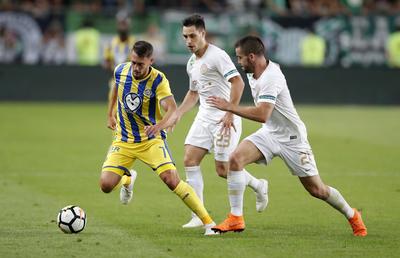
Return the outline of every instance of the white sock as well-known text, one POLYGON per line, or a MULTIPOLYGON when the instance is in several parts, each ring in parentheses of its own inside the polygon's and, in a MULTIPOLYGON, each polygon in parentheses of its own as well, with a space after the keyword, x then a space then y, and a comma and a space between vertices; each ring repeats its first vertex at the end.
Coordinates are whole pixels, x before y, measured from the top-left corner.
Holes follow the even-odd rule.
POLYGON ((354 216, 354 212, 353 210, 346 201, 337 189, 328 186, 330 192, 329 196, 325 201, 340 212, 345 215, 346 218, 349 219, 353 217, 354 216))
MULTIPOLYGON (((200 167, 201 166, 193 166, 191 167, 186 167, 184 168, 186 173, 186 181, 194 190, 200 199, 203 204, 203 192, 204 184, 202 174, 200 167)), ((197 216, 193 213, 192 214, 192 218, 193 217, 197 216)))
POLYGON ((255 191, 257 190, 260 180, 251 175, 249 172, 244 169, 243 170, 245 176, 245 180, 246 186, 248 186, 255 191))
POLYGON ((244 191, 246 186, 245 175, 243 171, 229 171, 227 176, 228 188, 228 192, 231 209, 231 213, 236 216, 242 216, 243 214, 243 199, 244 191))

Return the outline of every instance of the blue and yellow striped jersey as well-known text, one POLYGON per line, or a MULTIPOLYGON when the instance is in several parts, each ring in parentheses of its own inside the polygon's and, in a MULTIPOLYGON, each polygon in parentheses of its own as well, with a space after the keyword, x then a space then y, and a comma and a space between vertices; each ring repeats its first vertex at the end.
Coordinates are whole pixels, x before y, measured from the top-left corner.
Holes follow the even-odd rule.
POLYGON ((123 42, 120 40, 119 36, 114 36, 116 37, 113 37, 109 45, 106 46, 104 50, 104 59, 111 62, 112 66, 113 67, 118 64, 128 61, 131 49, 135 42, 135 38, 133 36, 129 36, 128 40, 127 40, 123 42))
POLYGON ((139 143, 154 138, 166 139, 166 132, 162 130, 159 135, 148 137, 143 130, 146 125, 153 125, 162 119, 160 101, 164 98, 172 95, 168 81, 163 73, 152 67, 148 76, 140 80, 135 79, 132 74, 132 65, 130 61, 117 66, 114 71, 114 77, 117 93, 117 126, 116 130, 115 141, 119 141, 131 143, 139 143))

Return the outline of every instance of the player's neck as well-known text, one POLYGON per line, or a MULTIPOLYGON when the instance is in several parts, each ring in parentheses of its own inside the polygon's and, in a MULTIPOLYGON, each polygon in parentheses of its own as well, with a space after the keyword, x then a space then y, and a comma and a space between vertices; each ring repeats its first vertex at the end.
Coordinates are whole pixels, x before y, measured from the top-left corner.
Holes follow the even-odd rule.
POLYGON ((263 58, 258 62, 256 62, 253 75, 254 78, 257 79, 260 77, 265 70, 269 64, 269 60, 263 58))
POLYGON ((204 46, 201 48, 196 52, 195 53, 195 54, 197 58, 201 58, 204 55, 208 48, 209 44, 208 42, 205 42, 204 46))
POLYGON ((147 77, 148 77, 152 70, 152 67, 150 66, 147 73, 143 76, 137 77, 134 76, 132 72, 131 71, 131 76, 137 81, 139 81, 145 79, 147 77))

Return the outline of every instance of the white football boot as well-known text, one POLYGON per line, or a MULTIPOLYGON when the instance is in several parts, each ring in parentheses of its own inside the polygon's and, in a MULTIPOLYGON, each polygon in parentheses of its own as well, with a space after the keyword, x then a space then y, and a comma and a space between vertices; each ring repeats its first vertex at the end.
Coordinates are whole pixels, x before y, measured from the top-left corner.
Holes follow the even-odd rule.
POLYGON ((181 226, 184 228, 194 228, 201 227, 203 226, 203 222, 195 215, 193 215, 191 220, 187 223, 181 226))
POLYGON ((260 179, 260 182, 255 193, 256 195, 256 210, 259 212, 261 212, 265 210, 268 204, 268 181, 264 179, 260 179))
POLYGON ((123 185, 121 186, 120 193, 120 199, 121 203, 125 205, 129 203, 132 199, 133 195, 133 186, 137 176, 137 173, 134 169, 130 170, 131 176, 131 182, 129 186, 127 187, 123 185))
POLYGON ((217 223, 214 222, 204 225, 205 231, 204 235, 207 236, 215 235, 219 235, 220 234, 217 230, 217 232, 213 230, 212 231, 212 227, 216 226, 216 224, 217 223))

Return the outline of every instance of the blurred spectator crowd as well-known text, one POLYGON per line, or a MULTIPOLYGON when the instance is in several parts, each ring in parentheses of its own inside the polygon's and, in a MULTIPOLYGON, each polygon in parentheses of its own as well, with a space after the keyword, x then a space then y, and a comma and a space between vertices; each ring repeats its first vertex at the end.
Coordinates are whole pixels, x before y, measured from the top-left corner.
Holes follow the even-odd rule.
POLYGON ((244 10, 257 11, 274 15, 315 16, 324 16, 344 14, 357 14, 382 13, 391 14, 400 12, 400 0, 0 0, 0 11, 24 11, 30 13, 37 19, 44 23, 49 17, 62 16, 64 8, 80 11, 95 13, 106 13, 111 14, 122 8, 134 13, 143 13, 151 9, 176 9, 189 12, 240 12, 244 10))
MULTIPOLYGON (((38 63, 53 65, 78 63, 79 59, 77 55, 79 46, 86 47, 90 41, 97 40, 97 48, 92 50, 94 54, 102 53, 112 39, 112 35, 101 34, 89 19, 82 21, 80 28, 72 35, 67 34, 67 12, 74 12, 101 15, 105 17, 115 17, 119 10, 124 10, 128 15, 139 15, 146 16, 148 12, 169 9, 173 9, 189 13, 194 12, 225 13, 240 14, 244 12, 253 12, 260 16, 283 17, 328 17, 342 15, 363 15, 376 14, 391 15, 400 13, 400 0, 217 0, 196 0, 190 1, 180 0, 62 0, 0 0, 0 63, 27 63, 34 64, 38 63), (79 30, 83 31, 81 38, 77 39, 79 30), (32 52, 27 51, 28 46, 32 52)), ((141 35, 135 35, 135 39, 146 39, 155 45, 161 59, 167 52, 165 36, 157 23, 149 23, 141 35)), ((96 65, 102 63, 101 55, 97 55, 97 59, 85 64, 96 65)), ((325 47, 320 42, 321 48, 325 52, 325 47)), ((114 32, 117 34, 117 25, 114 32)))

